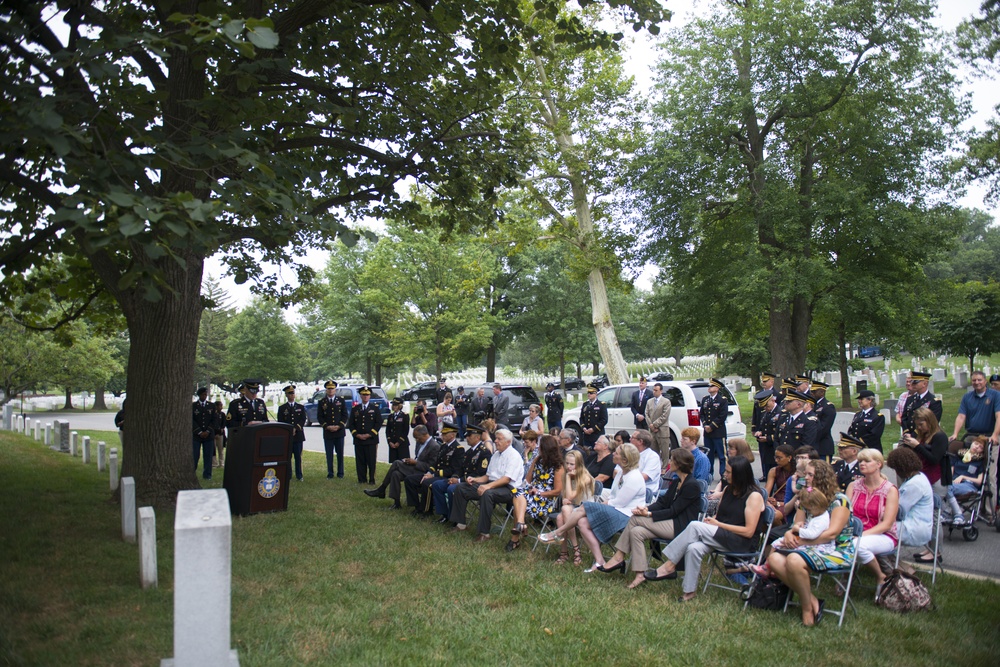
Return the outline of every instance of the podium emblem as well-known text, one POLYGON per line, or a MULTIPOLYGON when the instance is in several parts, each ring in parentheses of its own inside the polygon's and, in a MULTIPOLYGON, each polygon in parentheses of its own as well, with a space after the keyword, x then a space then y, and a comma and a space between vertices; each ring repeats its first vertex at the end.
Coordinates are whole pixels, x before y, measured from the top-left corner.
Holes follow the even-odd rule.
POLYGON ((273 468, 267 468, 265 475, 258 484, 258 492, 261 497, 269 499, 275 496, 278 492, 280 488, 280 483, 273 468))

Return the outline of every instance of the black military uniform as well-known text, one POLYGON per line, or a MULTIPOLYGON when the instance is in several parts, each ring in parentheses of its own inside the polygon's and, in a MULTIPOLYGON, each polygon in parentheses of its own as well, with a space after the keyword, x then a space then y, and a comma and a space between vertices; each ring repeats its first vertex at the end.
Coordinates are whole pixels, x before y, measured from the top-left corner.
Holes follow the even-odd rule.
MULTIPOLYGON (((317 420, 322 428, 328 475, 327 479, 332 479, 334 475, 333 464, 333 457, 336 452, 337 464, 337 477, 344 478, 344 443, 347 427, 347 411, 343 398, 335 395, 333 397, 325 396, 321 398, 317 405, 317 420), (329 430, 331 426, 340 427, 333 431, 329 430)), ((324 385, 324 389, 336 389, 337 385, 335 381, 329 380, 324 385)))
POLYGON ((304 407, 300 404, 294 401, 296 387, 292 384, 282 389, 288 399, 286 403, 279 406, 277 413, 277 421, 294 426, 291 440, 296 479, 301 481, 303 477, 301 463, 303 446, 305 439, 304 429, 307 419, 304 407))
POLYGON ((553 383, 548 383, 546 388, 547 390, 544 396, 544 401, 546 408, 546 421, 548 429, 557 428, 562 428, 562 418, 564 411, 564 403, 563 398, 553 383))
MULTIPOLYGON (((916 434, 913 422, 913 416, 917 409, 923 407, 928 407, 940 422, 942 415, 942 404, 929 389, 924 395, 918 394, 911 395, 905 405, 901 417, 901 425, 903 433, 909 432, 915 435, 916 434)), ((920 381, 929 381, 931 374, 923 372, 913 372, 908 379, 920 381)))
MULTIPOLYGON (((439 523, 447 523, 450 513, 449 498, 455 487, 468 477, 480 477, 485 475, 492 454, 482 441, 478 441, 465 450, 461 467, 452 476, 442 476, 432 481, 429 495, 433 502, 433 508, 435 513, 441 516, 439 523), (449 482, 453 479, 457 480, 453 487, 449 482)), ((477 434, 481 437, 486 431, 479 425, 469 425, 467 435, 477 434)))
POLYGON ((752 412, 751 423, 751 433, 761 431, 763 427, 763 417, 766 411, 766 400, 763 406, 757 398, 763 391, 771 394, 773 386, 773 382, 776 376, 769 372, 761 373, 762 384, 767 381, 772 381, 772 388, 763 388, 755 396, 755 401, 752 412))
MULTIPOLYGON (((857 479, 860 479, 864 477, 860 470, 857 459, 851 465, 842 459, 838 459, 833 465, 834 472, 836 473, 837 481, 841 491, 845 491, 850 483, 857 479)), ((864 442, 849 434, 841 433, 841 437, 838 445, 838 450, 842 450, 848 447, 853 447, 859 450, 866 447, 864 442)))
MULTIPOLYGON (((388 458, 390 464, 397 460, 410 458, 409 439, 410 423, 408 414, 401 410, 391 412, 385 423, 387 443, 390 445, 388 458), (394 448, 392 444, 399 445, 394 448)), ((395 397, 391 402, 393 406, 402 405, 404 401, 395 397)))
POLYGON ((375 484, 375 475, 377 459, 377 450, 379 439, 379 431, 384 423, 379 407, 374 401, 370 401, 371 391, 366 385, 358 389, 363 402, 354 406, 350 415, 350 430, 354 438, 357 474, 359 483, 363 483, 367 480, 371 484, 375 484), (367 438, 359 438, 360 435, 367 435, 367 438))
POLYGON ((710 380, 710 384, 720 390, 714 396, 708 393, 701 399, 699 414, 701 424, 704 429, 704 443, 708 450, 708 455, 711 471, 717 458, 719 462, 719 475, 721 479, 724 472, 727 451, 726 444, 727 435, 726 420, 728 416, 728 398, 723 394, 724 384, 719 380, 714 378, 710 380))
POLYGON ((197 392, 199 399, 192 404, 193 424, 193 464, 196 472, 200 455, 204 455, 203 479, 212 479, 212 461, 214 450, 214 436, 213 417, 214 407, 212 403, 207 400, 208 388, 202 387, 197 392))
POLYGON ((442 443, 435 462, 427 473, 414 473, 404 478, 406 493, 407 504, 416 508, 413 513, 419 515, 432 513, 430 486, 436 481, 457 476, 462 470, 466 454, 466 450, 456 438, 448 443, 442 443))
MULTIPOLYGON (((812 412, 818 419, 818 425, 816 450, 824 460, 831 461, 834 455, 834 444, 831 431, 837 414, 837 408, 826 399, 825 396, 815 398, 815 406, 812 412)), ((814 392, 818 391, 825 392, 829 385, 814 380, 811 387, 814 392)))
MULTIPOLYGON (((815 414, 807 413, 804 410, 794 417, 790 412, 781 427, 779 434, 779 445, 784 444, 796 449, 803 446, 815 447, 818 434, 819 421, 815 414)), ((804 402, 812 402, 813 398, 796 390, 789 390, 786 395, 786 402, 794 400, 800 400, 804 402)))
POLYGON ((758 449, 761 459, 763 476, 766 480, 768 471, 775 466, 774 454, 775 443, 771 436, 771 430, 770 425, 772 414, 766 407, 769 401, 773 399, 774 395, 771 389, 763 389, 755 394, 754 408, 756 424, 752 432, 758 443, 758 449))
POLYGON ((234 436, 241 427, 253 422, 264 422, 269 421, 264 401, 255 396, 260 386, 259 382, 252 380, 245 380, 239 385, 239 390, 254 394, 254 398, 249 398, 244 394, 231 402, 227 412, 226 422, 230 437, 234 436))
MULTIPOLYGON (((860 442, 863 448, 873 448, 882 451, 881 439, 885 426, 885 417, 873 406, 866 411, 862 410, 855 413, 853 420, 848 429, 848 435, 860 442)), ((861 391, 857 398, 874 398, 875 394, 869 390, 861 391)))
POLYGON ((594 430, 591 434, 584 432, 582 442, 587 447, 592 449, 598 438, 604 434, 604 430, 608 420, 608 414, 607 409, 600 400, 596 398, 597 387, 590 386, 587 393, 594 392, 595 396, 593 400, 589 400, 582 406, 580 415, 581 427, 585 429, 589 428, 594 430))
POLYGON ((449 393, 453 393, 451 389, 447 386, 446 382, 446 378, 442 378, 439 380, 439 386, 436 390, 436 403, 443 403, 445 395, 449 393), (444 383, 444 387, 440 386, 441 383, 444 383))

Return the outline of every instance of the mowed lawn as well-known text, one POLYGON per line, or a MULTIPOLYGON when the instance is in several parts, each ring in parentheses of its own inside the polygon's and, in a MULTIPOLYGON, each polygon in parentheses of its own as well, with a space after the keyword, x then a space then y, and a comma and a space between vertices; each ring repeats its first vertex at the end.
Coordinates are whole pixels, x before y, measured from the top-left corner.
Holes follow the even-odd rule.
MULTIPOLYGON (((802 628, 797 613, 744 612, 734 593, 712 592, 682 605, 679 582, 649 583, 632 592, 624 588, 632 576, 584 574, 579 567, 553 565, 555 550, 504 552, 501 537, 477 546, 468 535, 454 536, 438 525, 385 509, 390 502, 365 497, 353 480, 325 480, 322 455, 306 453, 306 481, 292 484, 289 512, 233 520, 232 644, 244 665, 599 664, 652 665, 995 665, 1000 654, 1000 586, 943 575, 934 590, 935 612, 901 617, 874 608, 872 580, 863 575, 856 590, 859 616, 850 616, 840 630, 831 617, 816 629, 802 628)), ((0 665, 155 665, 172 654, 173 516, 157 514, 160 587, 146 592, 139 588, 137 547, 121 542, 118 504, 111 502, 106 474, 22 436, 1 433, 0 465, 5 481, 0 507, 3 555, 0 573, 0 665)), ((221 487, 221 474, 208 485, 221 487)))

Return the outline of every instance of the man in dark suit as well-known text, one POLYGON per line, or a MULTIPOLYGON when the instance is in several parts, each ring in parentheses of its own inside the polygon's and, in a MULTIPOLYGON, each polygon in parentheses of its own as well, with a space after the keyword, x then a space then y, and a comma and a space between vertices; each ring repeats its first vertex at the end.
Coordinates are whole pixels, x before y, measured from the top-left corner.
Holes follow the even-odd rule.
POLYGON ((834 445, 831 432, 837 413, 836 407, 825 398, 828 384, 814 380, 811 385, 811 394, 815 400, 813 411, 818 420, 818 425, 816 447, 818 453, 824 460, 829 461, 834 457, 834 445))
POLYGON ((929 389, 930 373, 919 371, 913 371, 909 377, 912 392, 904 407, 901 419, 901 429, 903 433, 909 432, 915 435, 913 420, 913 415, 918 408, 925 407, 929 408, 940 422, 942 414, 942 404, 929 389))
POLYGON ((850 437, 862 443, 862 448, 872 448, 882 452, 881 440, 884 430, 886 418, 874 408, 875 394, 869 390, 862 390, 856 398, 860 409, 855 415, 848 431, 850 437))
POLYGON ((442 441, 436 455, 436 459, 428 470, 423 472, 417 471, 407 475, 404 479, 407 501, 407 505, 416 508, 412 511, 414 516, 421 516, 432 513, 430 487, 436 481, 453 477, 461 473, 466 450, 460 444, 457 438, 458 429, 457 425, 447 424, 441 428, 442 441))
POLYGON ((508 425, 508 419, 507 415, 509 406, 509 397, 503 392, 502 387, 498 382, 493 385, 493 390, 492 413, 497 425, 508 425))
POLYGON ((479 425, 482 421, 490 416, 492 412, 492 405, 490 400, 485 394, 485 388, 478 388, 475 396, 471 400, 470 415, 469 424, 475 425, 479 425))
POLYGON ((390 464, 397 460, 409 457, 409 437, 410 425, 409 416, 402 409, 403 401, 398 397, 392 399, 391 404, 392 412, 386 421, 386 437, 389 448, 388 458, 390 464))
POLYGON ((641 376, 639 379, 639 388, 631 397, 630 409, 633 415, 634 424, 636 428, 648 430, 649 428, 645 416, 646 404, 651 396, 651 392, 647 390, 647 379, 641 376))
MULTIPOLYGON (((377 450, 379 439, 379 431, 382 426, 383 422, 379 406, 370 400, 371 390, 366 386, 362 386, 358 392, 361 399, 361 403, 353 407, 350 417, 350 428, 354 441, 356 460, 356 466, 359 483, 364 483, 366 477, 369 484, 375 484, 375 474, 377 459, 377 450)), ((398 484, 397 486, 397 503, 398 501, 398 484)))
POLYGON ((277 413, 277 421, 294 426, 291 440, 296 479, 302 482, 303 476, 301 463, 303 446, 305 439, 304 429, 307 418, 304 407, 295 401, 297 388, 293 385, 288 385, 282 389, 286 397, 286 402, 279 407, 277 413))
POLYGON ((330 380, 323 384, 327 395, 320 399, 317 406, 317 420, 322 428, 328 475, 327 479, 332 479, 334 475, 333 464, 333 456, 336 452, 337 464, 337 477, 344 478, 344 472, 343 460, 344 454, 344 441, 347 428, 347 410, 343 399, 336 395, 337 382, 330 380))
POLYGON ((592 385, 587 389, 588 399, 581 408, 580 420, 583 433, 583 444, 587 449, 592 449, 598 438, 605 433, 605 428, 608 421, 608 415, 607 408, 597 398, 598 388, 592 385))
POLYGON ((427 472, 436 460, 440 444, 436 439, 431 437, 424 426, 418 426, 413 429, 414 438, 416 442, 416 457, 397 460, 391 465, 380 486, 374 489, 367 489, 363 492, 370 497, 385 498, 387 487, 389 490, 389 496, 394 502, 390 509, 396 510, 400 509, 400 486, 408 475, 427 472))

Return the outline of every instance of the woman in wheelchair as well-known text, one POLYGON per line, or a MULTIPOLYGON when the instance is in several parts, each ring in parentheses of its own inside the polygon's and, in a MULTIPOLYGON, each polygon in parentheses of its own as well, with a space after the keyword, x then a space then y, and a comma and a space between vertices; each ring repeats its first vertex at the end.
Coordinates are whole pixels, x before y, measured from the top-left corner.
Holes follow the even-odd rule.
POLYGON ((964 442, 960 447, 951 457, 953 474, 952 485, 947 488, 947 501, 953 517, 952 521, 956 525, 965 525, 964 511, 958 499, 971 494, 977 494, 981 491, 985 476, 986 467, 985 448, 988 438, 984 436, 978 436, 968 448, 964 448, 964 442))
MULTIPOLYGON (((800 597, 803 625, 812 626, 822 620, 823 602, 812 594, 810 574, 841 567, 850 562, 854 549, 853 533, 850 521, 852 516, 850 502, 845 494, 841 492, 832 466, 821 460, 814 460, 807 463, 805 477, 807 486, 817 489, 827 497, 833 499, 829 505, 830 521, 829 527, 816 539, 805 540, 789 532, 783 538, 783 552, 772 551, 767 562, 771 573, 791 588, 800 597), (832 541, 834 549, 828 548, 832 541)), ((806 515, 801 508, 796 512, 795 523, 803 521, 806 515)))

